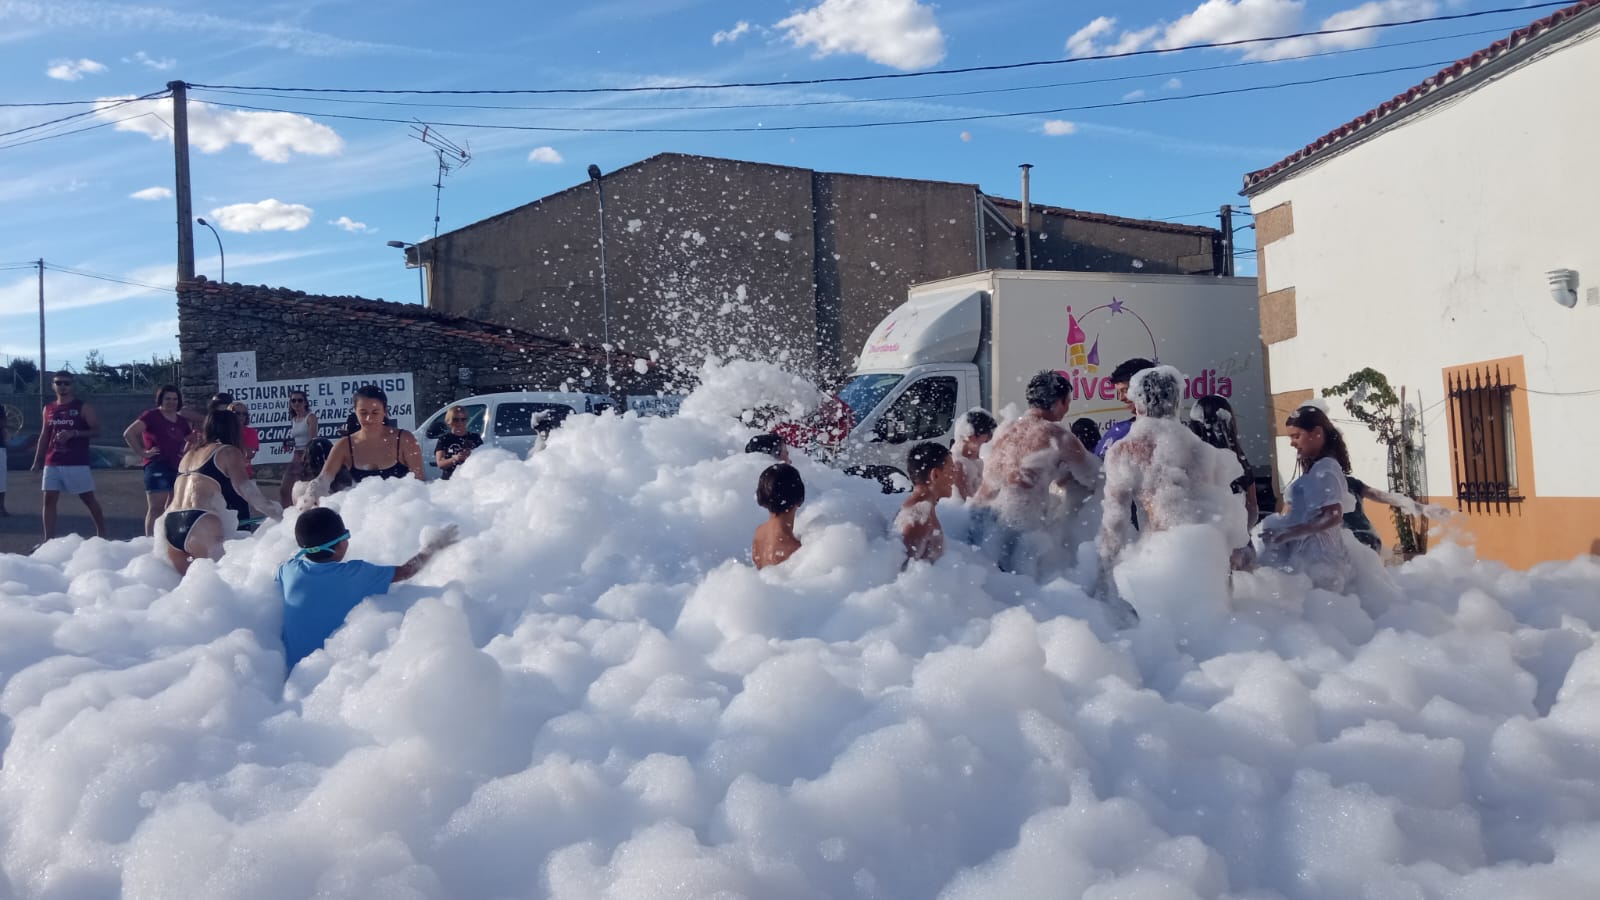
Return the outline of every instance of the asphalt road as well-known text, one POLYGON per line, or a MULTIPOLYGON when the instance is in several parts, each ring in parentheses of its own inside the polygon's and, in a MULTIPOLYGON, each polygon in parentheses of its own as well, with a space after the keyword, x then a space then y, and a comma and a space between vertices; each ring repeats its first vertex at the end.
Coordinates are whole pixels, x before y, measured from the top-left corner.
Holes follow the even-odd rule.
MULTIPOLYGON (((28 553, 42 541, 40 473, 13 470, 4 473, 7 479, 7 490, 4 496, 8 516, 0 516, 0 553, 28 553)), ((105 513, 109 540, 123 540, 141 536, 146 505, 141 469, 94 469, 95 493, 105 513)), ((76 496, 64 495, 59 500, 58 536, 76 533, 86 536, 93 535, 92 524, 82 503, 76 496)), ((261 481, 262 489, 269 497, 276 497, 277 484, 261 481)))

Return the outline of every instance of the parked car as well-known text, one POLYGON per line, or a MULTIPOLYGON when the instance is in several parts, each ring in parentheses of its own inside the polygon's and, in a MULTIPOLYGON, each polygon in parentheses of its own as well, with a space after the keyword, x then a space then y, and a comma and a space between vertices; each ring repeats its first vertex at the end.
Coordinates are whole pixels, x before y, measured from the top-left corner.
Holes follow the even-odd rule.
POLYGON ((573 413, 597 414, 612 407, 612 399, 606 395, 570 392, 507 392, 474 396, 454 401, 434 413, 420 425, 416 432, 423 452, 425 475, 429 481, 441 476, 434 457, 434 448, 439 438, 449 431, 444 414, 455 405, 465 408, 470 418, 468 430, 481 436, 485 446, 506 450, 524 457, 531 451, 540 434, 547 434, 573 413))

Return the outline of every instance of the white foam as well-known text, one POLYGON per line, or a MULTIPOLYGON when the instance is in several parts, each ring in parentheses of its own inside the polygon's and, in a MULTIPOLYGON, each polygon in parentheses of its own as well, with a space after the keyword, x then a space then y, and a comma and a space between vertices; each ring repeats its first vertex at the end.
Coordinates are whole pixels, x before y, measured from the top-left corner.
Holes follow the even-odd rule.
POLYGON ((805 547, 789 563, 757 573, 747 562, 761 459, 739 452, 752 432, 739 416, 762 406, 799 414, 818 402, 814 388, 764 365, 714 367, 678 418, 573 417, 529 460, 486 450, 447 483, 366 484, 330 500, 354 527, 352 556, 392 564, 414 553, 428 530, 453 521, 465 536, 412 582, 356 608, 341 631, 284 682, 274 570, 293 551, 293 513, 179 579, 142 541, 56 540, 31 557, 0 555, 0 896, 26 898, 549 897, 1069 897, 1584 896, 1599 877, 1600 776, 1592 749, 1600 735, 1600 562, 1591 558, 1515 573, 1448 543, 1345 596, 1311 589, 1303 577, 1268 571, 1229 578, 1217 529, 1186 524, 1129 547, 1115 580, 1143 621, 1118 633, 1087 591, 1093 561, 1044 582, 999 572, 959 539, 968 511, 956 500, 939 505, 950 548, 938 564, 907 567, 891 523, 900 499, 801 457, 808 494, 796 527, 805 547))

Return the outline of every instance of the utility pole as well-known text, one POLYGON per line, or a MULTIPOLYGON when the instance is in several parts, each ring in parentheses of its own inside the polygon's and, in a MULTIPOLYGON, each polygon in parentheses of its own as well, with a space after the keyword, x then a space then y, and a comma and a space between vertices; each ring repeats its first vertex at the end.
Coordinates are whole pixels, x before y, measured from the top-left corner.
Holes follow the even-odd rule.
POLYGON ((38 370, 38 389, 41 410, 45 405, 45 381, 47 377, 47 367, 45 353, 45 316, 44 293, 44 276, 45 262, 41 257, 36 263, 38 270, 39 320, 40 355, 38 370))
POLYGON ((587 171, 597 190, 598 206, 600 278, 601 283, 603 336, 605 355, 606 380, 608 391, 612 389, 611 352, 611 341, 609 329, 609 304, 607 283, 606 248, 606 236, 602 172, 596 164, 590 164, 587 171))
POLYGON ((1220 209, 1220 215, 1223 247, 1221 275, 1230 277, 1235 274, 1234 253, 1234 231, 1232 221, 1232 206, 1228 204, 1223 204, 1220 209))
POLYGON ((167 84, 172 93, 175 166, 175 197, 177 209, 178 242, 177 247, 177 281, 181 283, 192 281, 195 275, 193 220, 188 143, 186 82, 172 81, 167 84))

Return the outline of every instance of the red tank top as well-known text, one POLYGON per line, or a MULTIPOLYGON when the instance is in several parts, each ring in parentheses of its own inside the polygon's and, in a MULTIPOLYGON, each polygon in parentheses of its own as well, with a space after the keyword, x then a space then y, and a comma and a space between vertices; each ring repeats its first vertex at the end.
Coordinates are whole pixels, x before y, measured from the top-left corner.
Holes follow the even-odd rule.
POLYGON ((83 431, 82 420, 83 401, 76 398, 64 404, 59 402, 49 404, 45 411, 45 433, 41 438, 49 441, 44 463, 49 466, 86 466, 90 464, 90 440, 88 436, 82 435, 60 441, 55 440, 55 434, 64 431, 83 431))

